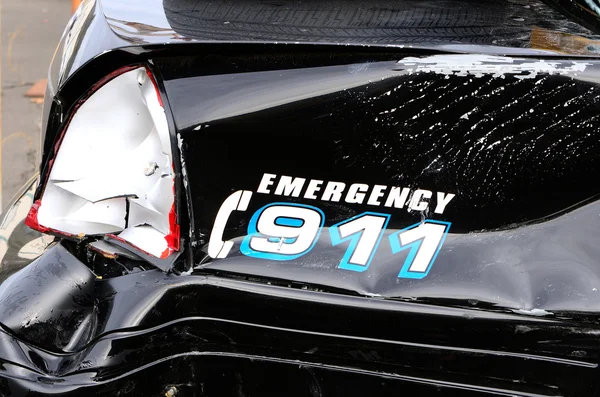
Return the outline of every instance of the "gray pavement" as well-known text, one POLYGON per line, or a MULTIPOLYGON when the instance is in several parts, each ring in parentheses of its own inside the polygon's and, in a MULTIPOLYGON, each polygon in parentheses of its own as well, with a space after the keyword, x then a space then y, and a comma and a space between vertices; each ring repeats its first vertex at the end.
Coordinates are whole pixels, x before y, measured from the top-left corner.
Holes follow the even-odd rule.
POLYGON ((48 67, 65 26, 71 15, 71 0, 0 0, 1 66, 1 114, 0 147, 1 154, 0 173, 1 182, 0 201, 4 207, 12 197, 37 170, 39 158, 41 118, 42 105, 32 102, 30 98, 24 97, 25 92, 38 80, 47 77, 48 67))

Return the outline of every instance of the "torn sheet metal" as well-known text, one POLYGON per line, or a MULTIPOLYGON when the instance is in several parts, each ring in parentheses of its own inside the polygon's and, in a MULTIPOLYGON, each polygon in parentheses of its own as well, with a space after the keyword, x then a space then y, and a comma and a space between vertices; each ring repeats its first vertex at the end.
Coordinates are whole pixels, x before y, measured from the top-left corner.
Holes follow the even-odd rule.
POLYGON ((109 234, 104 237, 106 241, 123 249, 128 251, 159 269, 165 272, 171 271, 175 262, 182 252, 176 251, 168 255, 164 253, 171 249, 163 241, 162 235, 154 229, 148 226, 141 226, 136 228, 128 228, 118 236, 109 234), (149 248, 147 251, 140 247, 149 248), (155 244, 154 248, 151 244, 155 244))
POLYGON ((129 250, 126 250, 116 245, 110 243, 104 240, 98 240, 93 242, 92 242, 87 245, 91 250, 101 254, 106 258, 110 259, 114 259, 121 256, 129 259, 136 260, 141 260, 141 258, 133 253, 129 250))

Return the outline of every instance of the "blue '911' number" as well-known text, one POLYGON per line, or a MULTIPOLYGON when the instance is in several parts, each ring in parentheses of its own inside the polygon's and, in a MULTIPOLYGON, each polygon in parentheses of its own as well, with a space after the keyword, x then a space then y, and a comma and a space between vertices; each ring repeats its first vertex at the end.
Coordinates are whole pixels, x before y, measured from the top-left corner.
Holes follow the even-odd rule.
MULTIPOLYGON (((257 258, 283 261, 295 259, 307 253, 315 246, 325 222, 324 213, 317 207, 299 204, 281 203, 272 203, 260 209, 252 216, 248 228, 248 234, 242 241, 240 250, 244 255, 257 258)), ((390 219, 390 214, 366 212, 336 224, 329 228, 330 238, 333 246, 347 243, 348 247, 338 267, 350 271, 363 272, 367 270, 382 239, 390 219)), ((389 235, 389 242, 393 253, 409 250, 408 255, 397 277, 404 278, 420 279, 427 276, 445 240, 451 225, 449 222, 427 220, 389 235)))
POLYGON ((241 251, 244 255, 259 258, 273 260, 293 260, 309 252, 315 245, 324 224, 325 217, 322 211, 318 208, 306 205, 282 203, 272 203, 258 210, 251 219, 248 228, 248 235, 242 240, 241 251))
POLYGON ((377 213, 366 212, 364 213, 332 226, 329 230, 332 243, 335 246, 347 241, 349 241, 349 246, 338 267, 342 269, 350 270, 360 272, 367 270, 374 255, 380 243, 390 218, 390 215, 377 213))
POLYGON ((404 278, 422 279, 427 276, 444 242, 449 230, 451 224, 447 222, 430 220, 426 220, 390 235, 389 238, 392 250, 394 254, 407 249, 411 249, 397 277, 404 278))

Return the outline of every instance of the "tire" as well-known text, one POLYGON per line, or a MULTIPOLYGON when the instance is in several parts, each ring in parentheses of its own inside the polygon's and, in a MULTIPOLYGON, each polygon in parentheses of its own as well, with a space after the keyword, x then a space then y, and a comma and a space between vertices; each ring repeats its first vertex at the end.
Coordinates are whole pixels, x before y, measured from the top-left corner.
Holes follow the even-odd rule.
POLYGON ((527 0, 496 1, 490 0, 406 0, 402 1, 384 0, 310 0, 306 1, 228 0, 213 1, 191 0, 163 0, 166 16, 171 26, 178 34, 199 40, 317 42, 379 44, 471 44, 525 47, 529 45, 531 28, 535 26, 551 29, 568 30, 578 34, 590 34, 587 30, 567 20, 559 13, 539 2, 527 0))

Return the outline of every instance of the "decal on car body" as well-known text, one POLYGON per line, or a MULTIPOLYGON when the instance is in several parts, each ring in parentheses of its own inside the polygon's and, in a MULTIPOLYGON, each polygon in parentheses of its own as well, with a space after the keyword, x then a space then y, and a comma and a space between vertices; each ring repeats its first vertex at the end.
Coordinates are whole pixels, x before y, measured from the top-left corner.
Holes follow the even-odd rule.
MULTIPOLYGON (((247 228, 247 235, 241 240, 240 251, 244 256, 275 261, 288 261, 302 257, 314 248, 325 227, 326 216, 323 210, 315 206, 288 202, 274 202, 260 208, 252 216, 247 228)), ((256 193, 300 197, 303 187, 307 186, 303 197, 307 199, 318 199, 317 193, 323 190, 320 200, 340 202, 345 191, 345 202, 362 204, 366 198, 367 205, 402 208, 406 205, 409 210, 427 211, 433 192, 418 188, 411 194, 410 189, 379 185, 351 184, 346 191, 346 184, 339 182, 312 180, 282 176, 273 190, 275 174, 264 174, 256 193), (387 190, 388 194, 386 201, 381 201, 387 190)), ((344 270, 363 272, 367 270, 382 241, 392 215, 378 212, 365 212, 327 227, 331 246, 346 244, 347 248, 337 267, 344 270)), ((386 242, 395 254, 409 249, 408 255, 398 274, 399 278, 421 279, 427 276, 448 234, 451 223, 428 219, 390 234, 386 242)), ((208 247, 209 257, 222 259, 227 257, 234 245, 233 241, 222 241, 227 223, 233 211, 247 211, 254 192, 249 191, 236 191, 223 202, 216 217, 208 247)), ((434 212, 441 214, 455 195, 437 192, 438 202, 434 212)))

